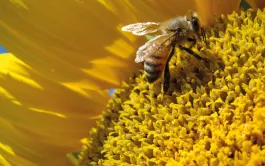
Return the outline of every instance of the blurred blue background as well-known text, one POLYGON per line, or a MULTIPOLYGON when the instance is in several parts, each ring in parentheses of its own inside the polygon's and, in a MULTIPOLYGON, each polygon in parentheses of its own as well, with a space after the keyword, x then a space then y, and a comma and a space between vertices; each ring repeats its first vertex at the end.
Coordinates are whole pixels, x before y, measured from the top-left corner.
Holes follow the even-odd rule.
POLYGON ((7 50, 3 47, 0 45, 0 53, 7 53, 7 50))
POLYGON ((111 97, 113 97, 113 93, 114 94, 116 90, 114 89, 109 89, 108 91, 111 97))

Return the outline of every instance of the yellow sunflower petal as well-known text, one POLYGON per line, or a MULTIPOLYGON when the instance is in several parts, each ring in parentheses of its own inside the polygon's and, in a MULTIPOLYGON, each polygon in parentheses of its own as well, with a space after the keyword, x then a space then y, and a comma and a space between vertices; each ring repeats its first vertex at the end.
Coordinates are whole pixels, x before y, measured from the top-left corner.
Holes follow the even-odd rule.
MULTIPOLYGON (((94 66, 89 62, 94 59, 112 55, 107 53, 104 47, 112 43, 114 39, 119 37, 119 34, 112 33, 108 33, 108 31, 98 29, 99 28, 104 27, 114 32, 114 26, 109 26, 107 21, 102 20, 101 15, 111 15, 111 13, 105 10, 103 6, 98 3, 92 2, 88 4, 94 7, 96 11, 104 11, 100 13, 89 13, 90 10, 83 9, 84 7, 74 1, 69 0, 58 3, 58 1, 51 4, 44 2, 37 3, 33 1, 23 3, 27 6, 27 8, 19 7, 8 1, 1 3, 1 7, 7 10, 1 14, 1 27, 3 28, 1 32, 1 44, 11 52, 20 57, 25 63, 30 64, 33 69, 42 73, 51 79, 56 80, 61 80, 67 82, 75 82, 79 80, 89 79, 91 81, 97 82, 99 87, 106 84, 112 79, 107 77, 102 81, 88 77, 86 73, 81 70, 84 68, 89 69, 94 66), (69 7, 70 7, 77 12, 69 12, 69 7), (101 23, 101 27, 97 26, 101 23), (98 32, 94 32, 97 28, 98 32)), ((117 20, 113 20, 109 19, 110 25, 117 24, 117 20)))
POLYGON ((260 8, 261 9, 265 7, 265 1, 263 0, 246 0, 251 6, 251 7, 255 9, 260 8))
POLYGON ((208 25, 214 23, 216 17, 221 15, 222 14, 230 14, 234 11, 238 11, 241 0, 195 0, 196 5, 198 13, 201 19, 202 24, 204 25, 208 25))
POLYGON ((80 141, 87 133, 87 129, 94 125, 94 119, 103 109, 109 97, 106 91, 98 92, 83 88, 83 91, 90 95, 88 96, 68 88, 63 84, 49 79, 44 75, 35 71, 12 54, 0 54, 0 103, 1 107, 0 116, 1 135, 0 140, 0 151, 4 151, 1 155, 0 163, 8 162, 12 165, 64 165, 69 164, 65 156, 67 152, 76 150, 81 145, 80 141), (15 164, 16 162, 21 164, 15 164))

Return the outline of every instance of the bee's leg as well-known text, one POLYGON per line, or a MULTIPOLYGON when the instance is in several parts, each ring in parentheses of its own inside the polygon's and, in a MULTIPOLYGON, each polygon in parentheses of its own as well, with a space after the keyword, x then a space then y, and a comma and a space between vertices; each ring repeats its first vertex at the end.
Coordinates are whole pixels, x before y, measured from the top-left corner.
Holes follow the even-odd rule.
POLYGON ((176 45, 172 46, 172 48, 165 64, 165 66, 163 74, 163 79, 162 92, 163 94, 167 92, 170 86, 170 76, 169 63, 170 59, 171 59, 175 52, 175 46, 176 45))
POLYGON ((200 60, 203 60, 207 62, 209 60, 206 58, 204 58, 200 56, 193 51, 189 48, 184 47, 180 45, 179 46, 180 49, 185 51, 196 58, 200 60))
POLYGON ((202 33, 203 41, 206 42, 206 36, 205 31, 202 27, 201 29, 202 33))
MULTIPOLYGON (((206 58, 204 58, 200 56, 190 49, 182 46, 180 44, 179 47, 180 49, 185 51, 196 58, 196 59, 201 60, 205 61, 203 62, 207 62, 210 61, 206 58)), ((205 69, 208 70, 208 69, 204 67, 197 61, 199 65, 200 66, 205 69)))

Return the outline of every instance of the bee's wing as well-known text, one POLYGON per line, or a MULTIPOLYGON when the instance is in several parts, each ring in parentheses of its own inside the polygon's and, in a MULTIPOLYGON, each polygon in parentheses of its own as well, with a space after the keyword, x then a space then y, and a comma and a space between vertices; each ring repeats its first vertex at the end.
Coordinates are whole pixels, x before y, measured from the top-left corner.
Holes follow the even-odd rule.
POLYGON ((122 30, 127 32, 131 32, 133 34, 138 36, 142 36, 147 34, 157 32, 159 30, 160 24, 161 23, 153 22, 143 22, 145 23, 140 23, 130 24, 126 26, 122 27, 122 30))
POLYGON ((138 63, 143 61, 147 58, 154 54, 156 52, 160 50, 162 51, 172 43, 166 41, 170 40, 169 39, 175 35, 175 33, 169 33, 171 34, 166 34, 157 36, 154 38, 145 43, 143 46, 139 47, 139 48, 136 53, 136 57, 135 62, 138 63))

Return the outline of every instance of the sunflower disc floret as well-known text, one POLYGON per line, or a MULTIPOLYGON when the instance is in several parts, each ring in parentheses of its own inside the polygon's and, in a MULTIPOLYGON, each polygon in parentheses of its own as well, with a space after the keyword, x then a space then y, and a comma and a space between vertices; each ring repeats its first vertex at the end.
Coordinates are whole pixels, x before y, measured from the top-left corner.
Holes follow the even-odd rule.
POLYGON ((200 165, 265 165, 265 159, 265 43, 265 11, 256 11, 248 10, 226 16, 221 16, 216 24, 207 30, 208 40, 206 44, 198 44, 194 51, 210 60, 206 62, 199 62, 189 55, 177 50, 175 57, 170 61, 171 79, 171 87, 168 95, 161 95, 160 90, 161 80, 153 84, 147 84, 142 71, 138 72, 114 94, 114 98, 109 102, 107 111, 102 115, 95 128, 91 130, 88 142, 79 156, 81 165, 200 165))

